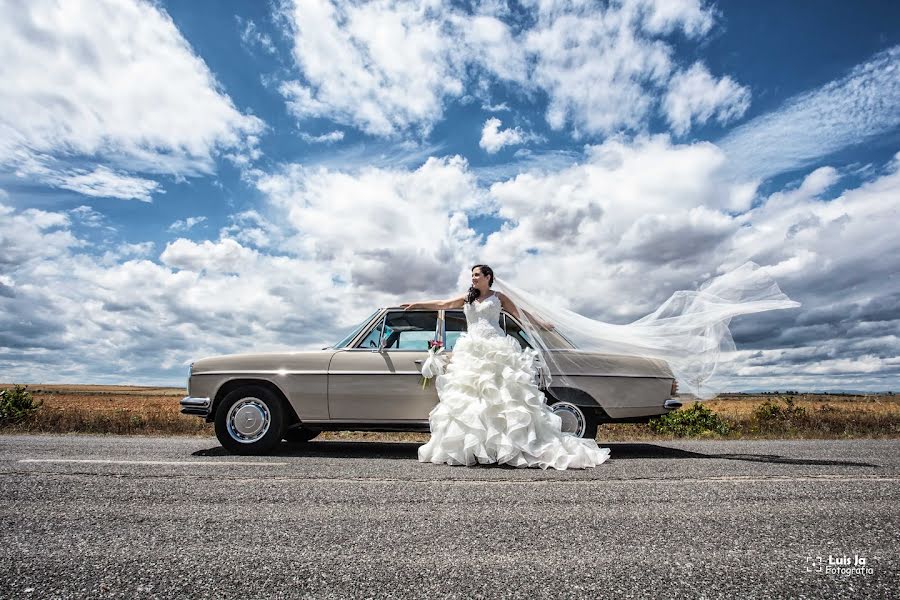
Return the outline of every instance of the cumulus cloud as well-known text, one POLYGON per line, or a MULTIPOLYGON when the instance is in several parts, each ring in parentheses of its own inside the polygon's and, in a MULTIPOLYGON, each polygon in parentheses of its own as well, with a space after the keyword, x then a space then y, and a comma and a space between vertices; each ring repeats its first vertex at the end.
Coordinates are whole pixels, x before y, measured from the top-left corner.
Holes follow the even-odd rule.
POLYGON ((657 92, 664 87, 674 67, 673 59, 674 49, 662 36, 678 31, 690 37, 699 37, 711 27, 712 15, 697 1, 678 2, 626 1, 606 6, 590 3, 537 2, 537 24, 524 35, 524 42, 535 63, 532 81, 549 95, 546 120, 554 130, 570 125, 578 132, 590 134, 607 134, 622 129, 640 130, 655 106, 657 92))
POLYGON ((86 381, 105 383, 183 383, 188 362, 200 356, 245 350, 249 339, 257 350, 290 350, 331 344, 371 308, 333 303, 309 303, 308 298, 336 298, 341 287, 328 277, 321 277, 315 264, 294 257, 264 255, 231 239, 192 241, 179 239, 167 244, 154 262, 153 242, 123 243, 103 255, 92 254, 90 241, 76 237, 68 214, 30 209, 19 211, 0 203, 0 368, 8 380, 31 382, 86 381))
POLYGON ((240 112, 175 26, 170 16, 156 4, 140 0, 56 3, 46 0, 5 5, 0 22, 0 78, 5 83, 0 90, 0 165, 28 177, 91 195, 147 200, 158 188, 157 182, 128 174, 136 171, 160 174, 189 175, 213 172, 216 157, 226 151, 239 156, 253 151, 255 137, 265 127, 260 119, 240 112), (111 166, 73 172, 72 160, 78 158, 111 166))
POLYGON ((827 200, 822 197, 840 179, 840 172, 827 167, 809 172, 801 182, 763 197, 737 212, 730 210, 732 192, 724 152, 709 143, 678 144, 664 136, 611 141, 591 147, 579 163, 558 170, 526 172, 483 188, 462 158, 431 159, 417 169, 389 168, 335 169, 288 164, 254 181, 266 200, 267 213, 238 212, 214 240, 172 240, 153 261, 152 245, 122 244, 103 258, 89 254, 90 243, 73 232, 74 213, 0 207, 0 357, 0 366, 10 378, 139 382, 142 367, 173 383, 182 383, 184 364, 197 356, 245 349, 249 338, 257 349, 316 348, 338 339, 343 329, 378 306, 460 293, 467 288, 468 266, 485 261, 511 282, 606 322, 629 322, 652 311, 676 289, 694 289, 700 282, 751 259, 760 264, 803 309, 735 318, 731 325, 740 351, 720 368, 733 389, 778 387, 883 389, 896 387, 900 345, 900 285, 896 280, 900 242, 888 226, 900 204, 900 172, 896 159, 878 175, 827 200), (497 218, 503 223, 485 238, 474 231, 470 220, 481 217, 497 218), (259 228, 268 247, 237 236, 259 228))
POLYGON ((281 241, 281 230, 255 210, 248 210, 229 216, 229 225, 220 229, 219 235, 221 239, 233 239, 244 245, 259 248, 265 248, 278 245, 281 241))
POLYGON ((505 146, 518 145, 531 138, 531 135, 525 133, 518 127, 503 129, 501 131, 502 122, 496 118, 491 118, 485 121, 482 131, 479 146, 492 155, 497 152, 505 146))
POLYGON ((294 43, 293 57, 305 80, 285 82, 280 88, 291 110, 297 117, 326 116, 343 123, 355 125, 367 133, 389 136, 415 125, 427 129, 442 113, 442 98, 446 95, 460 96, 463 88, 452 52, 453 40, 448 38, 444 19, 431 17, 433 12, 415 2, 382 2, 366 4, 320 0, 298 0, 285 8, 294 43))
POLYGON ((462 158, 452 157, 443 159, 431 158, 414 171, 370 168, 354 172, 325 169, 310 169, 301 165, 287 165, 279 172, 262 177, 256 184, 288 224, 281 248, 318 262, 326 271, 364 289, 384 294, 436 291, 449 293, 458 282, 459 272, 447 266, 464 264, 474 257, 478 239, 468 223, 468 216, 490 211, 488 200, 462 158))
POLYGON ((694 123, 703 124, 714 118, 720 123, 724 124, 742 116, 750 105, 750 93, 748 88, 739 85, 727 76, 718 80, 714 79, 705 66, 700 63, 696 63, 687 70, 676 73, 672 78, 663 104, 667 119, 673 131, 679 134, 687 132, 694 123))
MULTIPOLYGON (((622 130, 643 130, 646 118, 658 110, 658 96, 665 91, 676 66, 671 36, 680 35, 693 40, 707 34, 713 23, 713 13, 698 0, 625 0, 611 4, 531 1, 522 5, 528 15, 515 15, 498 2, 478 5, 469 12, 457 6, 409 0, 387 0, 363 4, 342 0, 296 0, 286 3, 284 13, 299 77, 282 82, 279 89, 297 118, 326 117, 376 136, 394 137, 407 132, 427 134, 443 114, 446 103, 474 92, 487 107, 491 84, 506 83, 529 95, 539 92, 548 98, 546 120, 553 129, 572 128, 576 135, 600 135, 622 130)), ((726 77, 715 82, 701 64, 677 77, 671 103, 679 131, 713 116, 724 121, 739 114, 748 97, 745 89, 726 77)))

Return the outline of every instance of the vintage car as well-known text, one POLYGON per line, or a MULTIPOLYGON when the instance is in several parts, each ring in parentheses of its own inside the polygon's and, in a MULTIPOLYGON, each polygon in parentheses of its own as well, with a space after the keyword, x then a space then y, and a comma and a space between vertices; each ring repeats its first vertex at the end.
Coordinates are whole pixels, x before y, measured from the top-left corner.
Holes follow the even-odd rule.
MULTIPOLYGON (((433 382, 424 387, 421 367, 428 355, 428 341, 440 339, 451 362, 454 343, 467 328, 463 310, 405 310, 401 307, 379 308, 342 340, 322 350, 224 355, 200 359, 191 364, 186 395, 181 401, 181 413, 200 416, 215 424, 217 438, 228 451, 239 454, 261 454, 270 450, 283 440, 306 443, 324 430, 429 431, 428 415, 439 400, 433 382)), ((640 358, 580 351, 566 338, 554 330, 540 333, 560 364, 566 366, 568 357, 578 357, 572 369, 564 371, 569 387, 555 387, 553 377, 547 400, 551 409, 561 417, 564 432, 593 439, 601 422, 643 422, 682 406, 676 397, 677 383, 665 363, 640 358)), ((503 311, 500 326, 525 348, 533 344, 516 319, 503 311)))

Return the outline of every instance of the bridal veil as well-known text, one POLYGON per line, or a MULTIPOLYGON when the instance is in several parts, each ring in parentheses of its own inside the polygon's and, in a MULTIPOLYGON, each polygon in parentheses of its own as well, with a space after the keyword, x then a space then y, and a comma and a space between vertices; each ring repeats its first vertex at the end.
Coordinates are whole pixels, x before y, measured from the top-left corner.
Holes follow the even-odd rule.
POLYGON ((589 318, 562 307, 554 305, 498 277, 494 279, 494 288, 507 296, 516 307, 523 329, 539 354, 539 373, 542 386, 553 396, 553 387, 571 387, 564 373, 583 372, 588 365, 595 371, 599 360, 607 359, 610 369, 628 370, 628 357, 639 359, 641 372, 660 377, 675 377, 684 391, 702 399, 712 398, 722 390, 712 379, 718 364, 726 354, 736 349, 728 325, 734 316, 801 306, 784 294, 773 279, 755 262, 746 262, 741 266, 707 281, 696 290, 678 290, 652 313, 628 324, 612 324, 589 318), (552 330, 542 327, 547 323, 553 324, 552 330))

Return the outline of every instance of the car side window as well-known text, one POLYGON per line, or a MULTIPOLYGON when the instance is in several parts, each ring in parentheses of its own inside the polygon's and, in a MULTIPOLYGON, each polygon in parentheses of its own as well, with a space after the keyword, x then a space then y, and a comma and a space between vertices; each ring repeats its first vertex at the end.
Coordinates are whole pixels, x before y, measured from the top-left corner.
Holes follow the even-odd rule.
POLYGON ((504 330, 506 334, 512 336, 519 342, 523 349, 533 347, 533 343, 527 333, 510 317, 503 313, 502 317, 504 330))
POLYGON ((467 331, 467 326, 466 319, 462 311, 445 311, 445 336, 444 345, 445 351, 451 351, 462 333, 467 331))
POLYGON ((384 330, 384 347, 389 350, 412 351, 427 351, 429 347, 428 343, 436 338, 437 333, 438 315, 437 311, 398 311, 386 313, 384 330))
POLYGON ((381 338, 382 330, 384 323, 384 317, 380 318, 376 324, 363 340, 355 347, 359 348, 366 348, 377 349, 381 338))

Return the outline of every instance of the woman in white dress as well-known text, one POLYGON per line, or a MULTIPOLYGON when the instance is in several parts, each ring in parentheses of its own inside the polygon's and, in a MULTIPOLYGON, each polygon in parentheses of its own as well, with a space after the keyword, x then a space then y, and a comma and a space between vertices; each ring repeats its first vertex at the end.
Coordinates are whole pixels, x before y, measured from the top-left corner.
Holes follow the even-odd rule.
MULTIPOLYGON (((504 294, 490 289, 494 281, 493 271, 486 265, 476 265, 472 270, 472 286, 467 295, 443 301, 407 303, 401 305, 406 309, 443 309, 464 308, 468 331, 460 335, 452 350, 452 358, 445 373, 436 377, 436 387, 440 401, 429 415, 431 439, 417 451, 420 462, 468 466, 491 463, 507 464, 519 467, 533 467, 561 469, 593 467, 606 461, 610 454, 609 448, 600 448, 594 440, 581 438, 562 432, 561 418, 548 408, 544 394, 536 383, 536 350, 522 348, 514 337, 506 335, 498 323, 502 308, 515 317, 520 317, 517 307, 504 294)), ((529 315, 538 326, 551 330, 554 325, 529 315)))
POLYGON ((704 282, 695 290, 677 290, 653 312, 628 324, 614 324, 592 319, 548 302, 497 277, 496 284, 503 292, 491 289, 496 277, 487 264, 472 267, 472 286, 467 295, 447 300, 404 304, 404 308, 450 309, 463 307, 468 331, 457 340, 447 371, 435 379, 440 403, 430 412, 431 439, 419 449, 419 461, 460 465, 488 463, 559 469, 593 467, 609 459, 609 449, 599 448, 595 441, 561 432, 561 419, 548 408, 542 388, 552 393, 551 380, 571 388, 560 362, 563 354, 568 367, 579 362, 578 353, 555 353, 547 341, 557 334, 578 350, 644 358, 659 366, 661 377, 673 375, 697 399, 714 398, 727 382, 716 374, 720 359, 736 349, 728 326, 733 317, 801 306, 783 293, 766 268, 749 260, 704 282), (537 349, 524 349, 498 326, 502 308, 518 319, 537 349), (541 333, 554 328, 552 336, 541 333))

